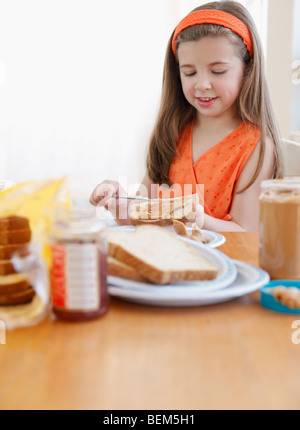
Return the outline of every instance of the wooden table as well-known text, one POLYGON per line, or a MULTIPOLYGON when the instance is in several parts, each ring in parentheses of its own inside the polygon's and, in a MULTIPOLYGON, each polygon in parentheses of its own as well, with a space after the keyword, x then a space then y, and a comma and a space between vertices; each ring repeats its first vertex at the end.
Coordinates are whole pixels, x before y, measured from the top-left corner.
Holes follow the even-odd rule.
MULTIPOLYGON (((190 308, 163 308, 138 305, 112 298, 109 312, 103 318, 87 323, 65 323, 47 318, 37 326, 7 332, 6 345, 0 345, 0 409, 145 409, 150 410, 185 409, 300 409, 300 346, 292 343, 292 322, 300 318, 300 316, 278 314, 264 309, 260 306, 257 293, 219 305, 190 308)), ((228 242, 218 249, 232 257, 258 266, 258 235, 254 233, 225 233, 228 242)))

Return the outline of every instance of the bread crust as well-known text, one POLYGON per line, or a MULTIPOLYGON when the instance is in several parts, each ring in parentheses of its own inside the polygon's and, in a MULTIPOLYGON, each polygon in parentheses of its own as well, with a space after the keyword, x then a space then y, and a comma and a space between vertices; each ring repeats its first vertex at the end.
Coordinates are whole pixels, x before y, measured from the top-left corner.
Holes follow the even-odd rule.
POLYGON ((107 260, 108 266, 108 274, 112 276, 120 277, 125 279, 132 280, 139 282, 144 282, 149 283, 148 279, 139 274, 135 269, 135 268, 116 259, 114 257, 108 256, 107 260))
POLYGON ((4 230, 0 231, 0 245, 17 244, 23 244, 29 242, 31 239, 31 230, 29 229, 19 229, 15 230, 4 230))
POLYGON ((22 291, 28 288, 30 285, 26 278, 21 274, 17 273, 17 274, 6 275, 4 276, 0 276, 0 294, 5 293, 22 291))
POLYGON ((14 216, 9 216, 11 217, 0 218, 0 233, 1 231, 12 230, 23 230, 28 229, 30 228, 28 219, 24 217, 14 216))
POLYGON ((23 257, 29 254, 29 243, 23 243, 21 244, 16 244, 0 245, 0 260, 7 260, 12 258, 16 253, 20 256, 23 257))
POLYGON ((30 302, 33 298, 35 294, 35 292, 33 288, 32 287, 28 287, 27 289, 17 292, 12 292, 8 294, 0 294, 0 305, 5 306, 13 305, 22 304, 30 302))
POLYGON ((4 276, 17 273, 11 260, 0 260, 0 276, 4 276))
POLYGON ((136 271, 153 283, 162 285, 171 283, 179 281, 183 281, 206 280, 210 280, 215 279, 216 275, 216 271, 211 269, 201 271, 201 278, 199 278, 199 274, 197 272, 176 270, 169 271, 163 271, 156 268, 149 264, 143 260, 131 254, 121 247, 119 247, 116 253, 116 258, 122 262, 130 266, 134 267, 136 271))
MULTIPOLYGON (((142 224, 154 225, 158 226, 162 226, 173 225, 173 223, 172 219, 153 219, 155 220, 147 219, 130 219, 131 224, 135 226, 142 224)), ((184 220, 183 221, 184 223, 184 220)))

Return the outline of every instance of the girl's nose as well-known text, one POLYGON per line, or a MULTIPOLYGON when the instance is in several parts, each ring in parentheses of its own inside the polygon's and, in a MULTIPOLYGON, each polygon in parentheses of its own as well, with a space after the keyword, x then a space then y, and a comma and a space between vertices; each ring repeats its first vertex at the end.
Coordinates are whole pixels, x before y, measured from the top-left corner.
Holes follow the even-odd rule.
POLYGON ((202 75, 197 77, 195 85, 195 89, 198 90, 204 91, 205 90, 211 89, 212 86, 211 85, 210 79, 206 75, 202 75))

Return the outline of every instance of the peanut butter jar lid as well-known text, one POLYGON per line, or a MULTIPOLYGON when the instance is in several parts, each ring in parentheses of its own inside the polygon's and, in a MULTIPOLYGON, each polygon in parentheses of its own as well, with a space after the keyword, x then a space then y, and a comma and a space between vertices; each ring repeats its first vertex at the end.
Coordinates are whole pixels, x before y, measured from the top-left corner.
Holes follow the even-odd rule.
POLYGON ((272 189, 277 190, 275 189, 282 190, 300 190, 300 177, 286 177, 282 179, 274 179, 266 180, 261 183, 261 189, 264 190, 268 189, 272 189))
POLYGON ((92 241, 97 238, 99 234, 103 234, 106 230, 106 226, 97 216, 96 209, 92 207, 84 208, 72 207, 69 209, 58 209, 55 214, 55 218, 50 233, 50 239, 55 240, 88 241, 92 241))
POLYGON ((300 204, 300 177, 287 177, 287 178, 263 181, 261 185, 261 189, 260 200, 265 201, 281 203, 289 203, 300 204))
POLYGON ((277 296, 278 296, 279 290, 276 296, 275 290, 282 287, 287 293, 291 289, 296 290, 294 289, 299 289, 299 297, 300 295, 300 281, 292 280, 278 280, 270 282, 261 289, 260 294, 260 300, 261 306, 269 310, 276 312, 288 314, 300 314, 300 307, 297 307, 297 294, 292 294, 290 298, 286 297, 280 300, 277 296), (288 306, 283 303, 289 303, 289 306, 288 306))

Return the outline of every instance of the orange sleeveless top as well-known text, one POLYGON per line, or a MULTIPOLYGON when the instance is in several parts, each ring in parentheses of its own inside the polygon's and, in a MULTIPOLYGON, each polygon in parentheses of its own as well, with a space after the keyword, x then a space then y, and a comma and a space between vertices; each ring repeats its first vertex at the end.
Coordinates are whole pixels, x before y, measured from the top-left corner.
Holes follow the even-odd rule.
POLYGON ((244 166, 261 137, 260 129, 248 123, 244 122, 220 142, 200 156, 197 161, 193 163, 192 139, 194 122, 188 124, 181 135, 177 149, 177 153, 171 165, 169 173, 170 182, 174 184, 171 188, 159 186, 160 197, 166 198, 173 196, 187 195, 198 192, 200 201, 204 208, 205 213, 213 217, 227 221, 231 220, 230 211, 233 198, 234 190, 235 185, 244 166))

